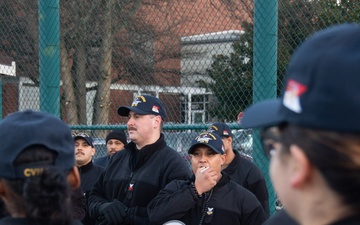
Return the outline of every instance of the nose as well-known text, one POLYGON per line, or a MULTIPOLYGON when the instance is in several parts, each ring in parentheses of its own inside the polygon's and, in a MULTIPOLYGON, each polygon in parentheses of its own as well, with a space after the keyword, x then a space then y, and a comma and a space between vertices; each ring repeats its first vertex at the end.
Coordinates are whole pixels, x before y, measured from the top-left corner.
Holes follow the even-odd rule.
POLYGON ((203 163, 207 162, 207 158, 205 154, 202 154, 200 157, 200 158, 199 162, 203 163))
POLYGON ((132 117, 129 117, 127 123, 127 125, 128 127, 133 124, 133 120, 132 117))

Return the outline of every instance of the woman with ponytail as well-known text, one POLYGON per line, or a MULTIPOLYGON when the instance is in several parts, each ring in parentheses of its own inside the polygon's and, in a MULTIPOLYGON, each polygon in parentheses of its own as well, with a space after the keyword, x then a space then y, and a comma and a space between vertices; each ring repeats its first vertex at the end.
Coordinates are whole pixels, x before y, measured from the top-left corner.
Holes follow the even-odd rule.
POLYGON ((49 114, 27 110, 27 111, 13 113, 4 119, 0 124, 0 139, 3 143, 0 147, 0 196, 10 216, 0 219, 0 225, 12 224, 33 225, 43 224, 52 225, 74 225, 81 224, 81 222, 73 219, 71 197, 73 190, 79 187, 80 182, 78 170, 75 166, 73 147, 74 144, 70 129, 66 124, 57 118, 49 114))

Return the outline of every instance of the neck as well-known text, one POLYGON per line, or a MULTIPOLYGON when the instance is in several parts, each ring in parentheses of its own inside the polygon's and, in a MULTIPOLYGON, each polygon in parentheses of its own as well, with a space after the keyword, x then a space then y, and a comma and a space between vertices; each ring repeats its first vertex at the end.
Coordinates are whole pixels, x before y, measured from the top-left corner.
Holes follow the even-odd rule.
POLYGON ((224 169, 234 160, 235 156, 235 154, 232 149, 228 149, 230 150, 226 151, 226 159, 224 165, 222 165, 222 169, 224 169))
POLYGON ((294 217, 294 218, 298 220, 300 224, 304 225, 323 224, 331 224, 339 220, 349 216, 355 213, 353 209, 349 206, 345 204, 340 196, 327 186, 324 180, 321 176, 315 176, 310 179, 311 184, 294 193, 293 198, 296 199, 301 199, 301 201, 291 202, 288 207, 291 205, 291 211, 294 217))
POLYGON ((150 137, 143 142, 139 143, 140 142, 133 141, 136 145, 137 149, 140 150, 145 146, 148 145, 153 144, 158 141, 161 136, 161 134, 159 133, 157 134, 155 134, 150 137))

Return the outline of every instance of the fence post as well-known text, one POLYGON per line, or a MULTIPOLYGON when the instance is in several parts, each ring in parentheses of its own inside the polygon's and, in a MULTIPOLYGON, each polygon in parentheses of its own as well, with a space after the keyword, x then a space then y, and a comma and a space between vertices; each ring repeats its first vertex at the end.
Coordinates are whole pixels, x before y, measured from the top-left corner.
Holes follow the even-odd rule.
POLYGON ((60 54, 59 13, 59 0, 39 0, 38 20, 39 22, 39 61, 40 95, 40 110, 45 111, 60 117, 60 54))
POLYGON ((3 97, 2 82, 2 78, 0 78, 0 122, 2 120, 3 114, 2 113, 3 109, 2 108, 3 100, 2 95, 3 97))
MULTIPOLYGON (((277 0, 270 0, 266 1, 262 0, 254 0, 254 58, 253 63, 254 70, 253 98, 255 103, 262 100, 276 97, 276 93, 277 87, 276 83, 277 71, 277 36, 278 14, 278 4, 277 0)), ((268 170, 269 163, 261 149, 261 145, 258 132, 254 132, 254 143, 255 155, 254 162, 262 169, 268 186, 269 194, 270 211, 272 214, 275 210, 275 205, 276 195, 271 183, 268 170)))

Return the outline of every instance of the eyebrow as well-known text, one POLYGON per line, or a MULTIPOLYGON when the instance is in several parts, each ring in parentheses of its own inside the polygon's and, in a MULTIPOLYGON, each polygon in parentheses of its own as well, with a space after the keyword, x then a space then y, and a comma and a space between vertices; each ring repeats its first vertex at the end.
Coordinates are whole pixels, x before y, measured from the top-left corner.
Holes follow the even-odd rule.
POLYGON ((143 116, 147 114, 142 114, 134 113, 130 114, 129 112, 128 117, 133 116, 143 116))
MULTIPOLYGON (((212 153, 216 154, 218 153, 211 148, 207 146, 203 146, 207 148, 205 152, 208 153, 212 153)), ((192 152, 194 153, 201 152, 200 150, 196 149, 192 152)))

